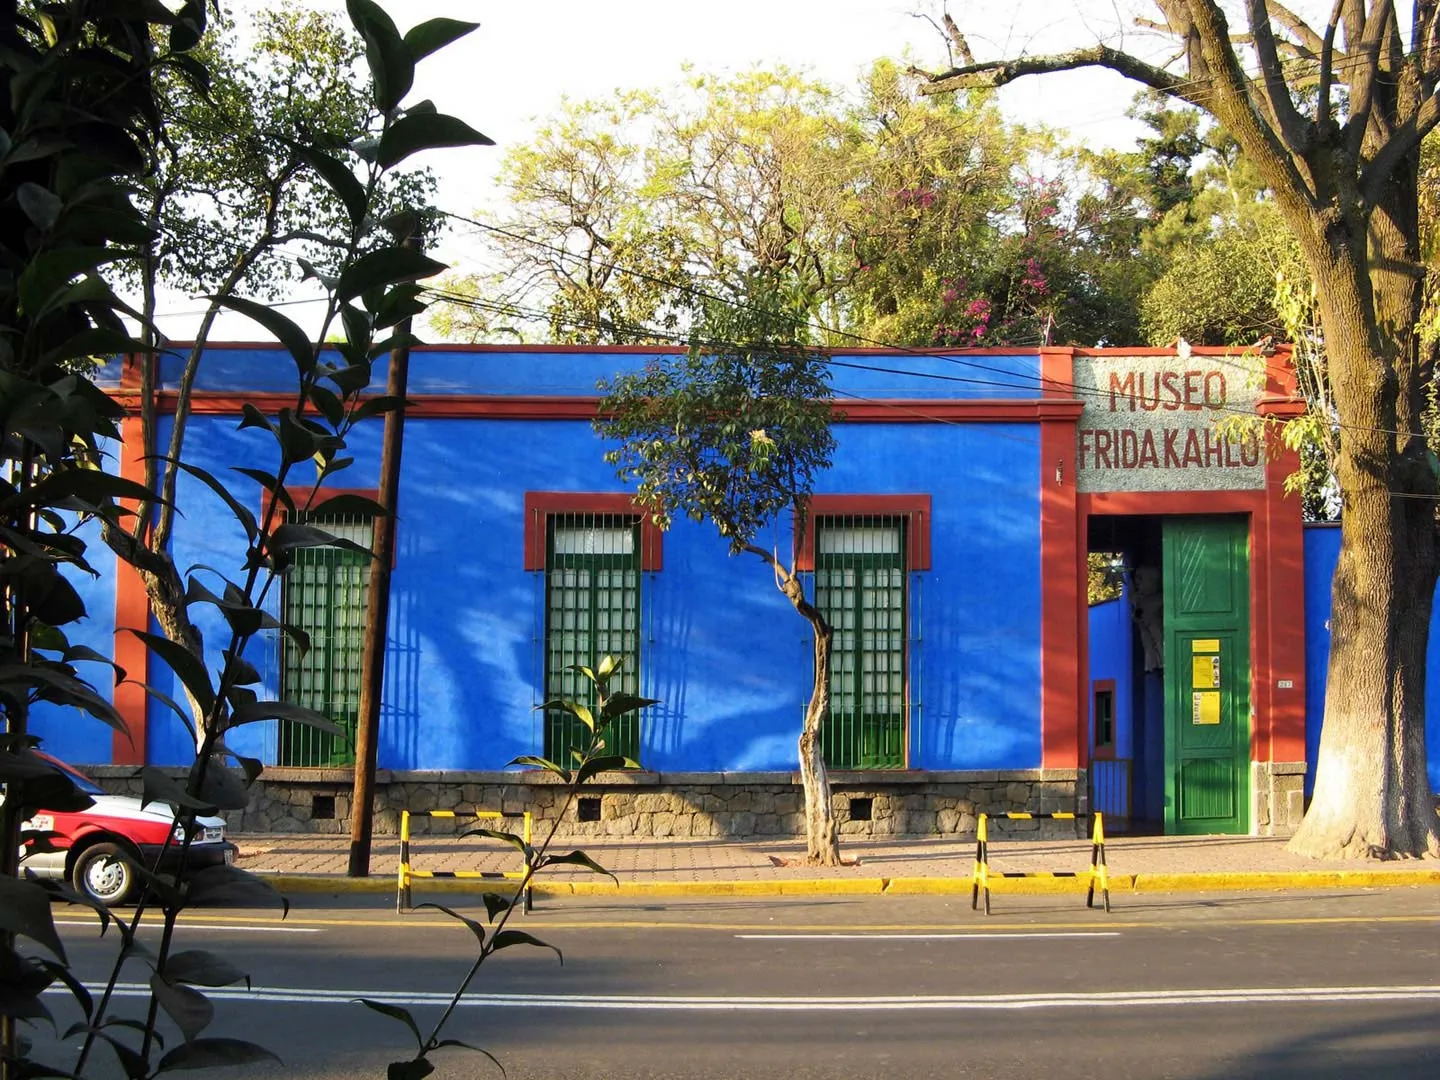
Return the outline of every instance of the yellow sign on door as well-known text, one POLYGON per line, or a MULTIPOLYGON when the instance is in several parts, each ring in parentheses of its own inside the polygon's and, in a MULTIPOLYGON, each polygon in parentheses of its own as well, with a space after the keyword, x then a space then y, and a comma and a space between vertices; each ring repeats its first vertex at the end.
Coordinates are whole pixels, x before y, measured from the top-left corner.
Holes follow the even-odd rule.
POLYGON ((1217 690, 1196 690, 1192 696, 1192 725, 1219 725, 1221 721, 1221 693, 1217 690))
POLYGON ((1192 660, 1192 686, 1194 690, 1211 689, 1218 689, 1220 685, 1220 656, 1194 656, 1192 660))

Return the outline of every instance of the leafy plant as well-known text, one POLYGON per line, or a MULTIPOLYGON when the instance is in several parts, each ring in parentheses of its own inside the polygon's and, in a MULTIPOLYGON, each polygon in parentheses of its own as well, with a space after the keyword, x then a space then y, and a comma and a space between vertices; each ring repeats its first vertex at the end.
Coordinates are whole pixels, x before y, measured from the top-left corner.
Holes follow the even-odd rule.
MULTIPOLYGON (((199 988, 243 981, 245 973, 207 951, 172 951, 174 922, 187 905, 286 903, 263 881, 227 865, 186 871, 197 815, 243 807, 262 763, 232 752, 224 736, 243 725, 280 718, 339 733, 326 717, 288 702, 261 700, 246 647, 259 635, 281 631, 305 649, 304 635, 265 610, 268 593, 302 548, 349 543, 289 517, 355 497, 320 501, 321 484, 348 463, 343 453, 352 427, 400 403, 363 396, 375 360, 406 339, 396 325, 423 308, 418 281, 444 268, 401 242, 419 225, 416 210, 387 219, 388 237, 376 227, 377 198, 386 172, 424 148, 488 143, 483 135, 426 102, 403 107, 418 60, 473 29, 473 24, 435 18, 402 34, 371 0, 350 0, 350 17, 366 43, 379 128, 355 149, 365 165, 358 177, 332 147, 294 138, 296 164, 343 205, 346 235, 334 274, 319 275, 329 297, 320 341, 337 318, 345 331, 333 348, 322 349, 286 316, 224 291, 214 301, 248 315, 276 337, 296 365, 295 402, 272 417, 247 406, 239 426, 268 430, 276 445, 274 471, 241 470, 266 492, 266 509, 258 517, 215 476, 173 455, 161 463, 196 478, 226 504, 248 540, 238 576, 198 567, 186 576, 177 603, 218 608, 229 634, 213 669, 202 649, 159 635, 134 631, 175 673, 193 708, 144 688, 192 729, 198 752, 183 784, 156 769, 143 769, 144 800, 169 804, 178 819, 179 873, 172 879, 132 863, 146 886, 144 898, 125 924, 109 981, 97 1001, 71 973, 48 906, 51 893, 84 903, 68 889, 16 878, 21 823, 40 808, 82 807, 88 801, 36 753, 28 713, 38 702, 75 706, 123 732, 122 720, 76 665, 112 662, 93 650, 69 643, 64 629, 86 614, 69 574, 96 572, 86 560, 86 524, 102 523, 122 558, 143 563, 153 508, 172 506, 172 496, 103 471, 106 446, 119 438, 120 405, 95 383, 90 359, 118 353, 154 355, 155 327, 117 297, 109 282, 117 260, 142 258, 158 234, 132 197, 165 146, 167 121, 156 94, 163 78, 181 78, 200 96, 211 89, 210 71, 197 52, 209 14, 204 0, 188 0, 175 11, 144 1, 98 5, 72 0, 0 21, 10 93, 0 101, 0 243, 0 410, 5 477, 0 486, 0 780, 6 787, 0 817, 0 1069, 10 1075, 83 1075, 98 1044, 109 1045, 126 1077, 275 1057, 247 1040, 204 1037, 214 1009, 199 988), (34 1061, 17 1023, 55 1022, 41 995, 56 985, 66 986, 84 1018, 62 1034, 82 1041, 69 1069, 34 1061), (140 1021, 111 1015, 111 999, 123 966, 133 960, 151 968, 149 1010, 140 1021), (160 945, 153 953, 136 941, 134 930, 151 904, 164 914, 160 945), (309 494, 298 506, 286 480, 310 461, 318 467, 309 494), (180 1043, 165 1050, 159 1014, 180 1031, 180 1043), (19 937, 38 944, 49 956, 22 952, 19 937)), ((96 907, 103 929, 112 916, 96 907)))
POLYGON ((572 716, 588 733, 584 746, 573 750, 569 767, 538 756, 521 756, 509 764, 547 770, 566 786, 566 795, 543 842, 535 847, 514 833, 483 828, 467 831, 461 836, 484 836, 512 845, 524 858, 525 872, 509 896, 488 892, 482 896, 487 916, 483 923, 441 904, 427 903, 418 907, 432 907, 464 924, 476 938, 478 949, 468 971, 445 1009, 425 1036, 414 1016, 406 1008, 369 999, 359 999, 362 1005, 404 1024, 416 1039, 415 1057, 389 1064, 389 1080, 419 1080, 435 1070, 430 1057, 438 1050, 452 1047, 473 1050, 500 1064, 489 1052, 456 1039, 442 1037, 447 1023, 487 959, 503 949, 519 946, 551 949, 563 965, 563 955, 558 948, 525 932, 506 928, 539 871, 552 866, 576 866, 615 878, 582 850, 550 855, 548 848, 580 789, 599 772, 640 768, 637 762, 611 752, 607 741, 613 724, 621 717, 659 702, 619 691, 612 693, 609 686, 621 668, 621 660, 606 655, 594 669, 580 664, 570 668, 593 686, 593 701, 589 703, 560 698, 540 705, 539 710, 560 710, 572 716))

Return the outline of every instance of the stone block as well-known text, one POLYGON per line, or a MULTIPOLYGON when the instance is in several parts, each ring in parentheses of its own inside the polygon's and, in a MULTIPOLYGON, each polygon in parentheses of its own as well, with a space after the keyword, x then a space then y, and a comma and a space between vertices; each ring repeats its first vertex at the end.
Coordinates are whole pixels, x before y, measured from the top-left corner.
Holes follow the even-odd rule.
POLYGON ((756 815, 748 811, 743 811, 732 815, 728 824, 726 835, 737 837, 747 837, 755 834, 756 815))
POLYGON ((935 817, 935 826, 938 832, 944 835, 952 834, 957 830, 960 820, 960 814, 956 809, 946 808, 938 811, 935 817))
POLYGON ((634 808, 637 813, 651 814, 669 811, 671 809, 669 796, 662 793, 646 793, 635 796, 634 808))
POLYGON ((667 838, 674 834, 676 815, 668 810, 654 814, 650 823, 650 834, 657 838, 667 838))
POLYGON ((1011 806, 1023 807, 1028 804, 1031 790, 1030 786, 1020 782, 1012 782, 1007 785, 1005 791, 1005 799, 1011 806))

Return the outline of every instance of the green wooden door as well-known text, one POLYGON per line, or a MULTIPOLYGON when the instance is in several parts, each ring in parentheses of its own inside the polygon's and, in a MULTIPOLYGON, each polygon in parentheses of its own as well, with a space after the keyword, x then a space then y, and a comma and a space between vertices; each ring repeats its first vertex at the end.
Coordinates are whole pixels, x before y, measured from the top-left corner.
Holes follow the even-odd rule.
POLYGON ((1165 766, 1166 772, 1165 828, 1169 834, 1245 833, 1249 831, 1250 712, 1248 531, 1245 519, 1211 517, 1164 519, 1163 553, 1166 714, 1165 766))

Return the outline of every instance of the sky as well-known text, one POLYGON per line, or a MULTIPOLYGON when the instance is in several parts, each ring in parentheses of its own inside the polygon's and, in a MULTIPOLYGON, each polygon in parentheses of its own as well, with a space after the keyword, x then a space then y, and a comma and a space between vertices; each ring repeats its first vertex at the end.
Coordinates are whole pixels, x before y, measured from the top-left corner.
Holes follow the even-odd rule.
MULTIPOLYGON (((933 25, 915 13, 939 17, 940 0, 730 0, 719 6, 684 0, 378 0, 401 29, 440 15, 480 23, 480 29, 420 64, 411 101, 430 97, 441 111, 457 115, 496 141, 497 146, 430 152, 410 160, 436 169, 440 180, 437 203, 444 210, 469 215, 493 205, 495 175, 506 148, 526 142, 539 123, 556 112, 563 100, 602 99, 617 90, 663 87, 680 79, 685 63, 706 74, 724 74, 783 64, 845 88, 856 84, 862 72, 879 57, 906 58, 929 71, 948 67, 944 41, 933 25)), ((1133 15, 1150 6, 1135 0, 967 0, 952 6, 978 60, 1080 47, 1102 39, 1144 53, 1154 53, 1156 40, 1133 27, 1133 15)), ((1074 141, 1109 147, 1132 146, 1140 126, 1124 117, 1135 88, 1113 73, 1092 71, 1025 79, 1001 91, 1001 107, 1011 119, 1070 130, 1074 141)), ((162 307, 161 329, 174 340, 192 336, 201 305, 183 296, 169 296, 162 307)), ((260 330, 240 316, 225 316, 214 338, 255 339, 260 330)), ((435 255, 463 269, 472 261, 463 238, 450 239, 435 255)), ((303 324, 319 304, 296 304, 284 310, 303 324)), ((258 0, 236 0, 233 7, 242 20, 258 0)), ((343 0, 306 0, 312 6, 343 10, 343 0)))

